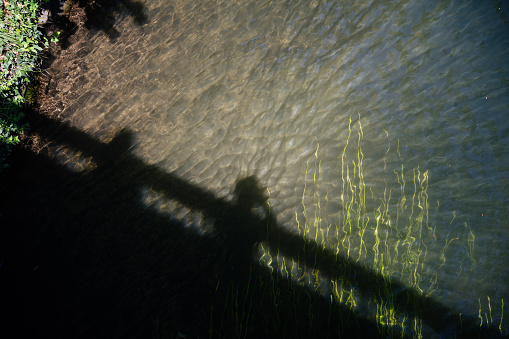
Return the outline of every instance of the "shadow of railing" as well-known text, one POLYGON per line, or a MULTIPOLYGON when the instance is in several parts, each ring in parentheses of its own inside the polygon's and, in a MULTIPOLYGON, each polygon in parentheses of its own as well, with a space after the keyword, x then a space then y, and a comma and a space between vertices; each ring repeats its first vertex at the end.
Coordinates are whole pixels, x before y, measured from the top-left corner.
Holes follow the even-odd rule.
MULTIPOLYGON (((33 129, 47 143, 66 146, 95 162, 94 170, 74 172, 45 155, 19 149, 10 169, 1 178, 2 229, 0 234, 4 263, 0 270, 4 303, 14 310, 8 323, 26 331, 54 337, 74 330, 73 337, 174 337, 178 335, 190 337, 218 337, 221 332, 230 332, 247 337, 371 337, 391 335, 412 336, 410 329, 384 327, 370 317, 357 314, 352 308, 334 301, 252 260, 255 245, 263 241, 282 255, 319 270, 330 279, 347 278, 363 295, 384 297, 381 286, 386 286, 387 278, 339 255, 312 240, 295 234, 278 225, 276 217, 265 207, 265 217, 251 212, 255 206, 267 206, 265 190, 253 176, 241 179, 236 185, 232 202, 131 155, 133 136, 128 130, 121 131, 107 144, 97 141, 81 131, 62 122, 35 115, 29 115, 33 129), (178 220, 148 207, 141 202, 141 193, 146 187, 200 214, 214 223, 214 232, 200 235, 178 220), (4 291, 17 290, 10 296, 4 291)), ((459 316, 458 312, 392 279, 390 283, 391 297, 398 312, 417 317, 434 332, 459 337, 471 335, 497 337, 498 331, 479 326, 474 317, 459 316)))

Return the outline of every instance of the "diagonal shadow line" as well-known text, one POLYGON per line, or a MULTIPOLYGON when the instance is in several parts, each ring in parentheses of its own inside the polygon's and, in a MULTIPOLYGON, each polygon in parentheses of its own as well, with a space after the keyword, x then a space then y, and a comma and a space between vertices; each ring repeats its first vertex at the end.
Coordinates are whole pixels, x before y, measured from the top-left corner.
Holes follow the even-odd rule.
MULTIPOLYGON (((308 266, 317 268, 328 277, 334 279, 346 276, 366 295, 377 295, 387 283, 387 279, 378 273, 339 255, 310 239, 295 234, 278 225, 276 219, 272 214, 263 218, 255 215, 251 211, 254 205, 265 205, 266 198, 254 177, 247 177, 248 187, 245 191, 237 184, 236 193, 242 198, 253 195, 250 202, 244 204, 241 200, 233 203, 187 181, 172 173, 169 173, 130 154, 133 134, 126 130, 122 130, 107 144, 94 139, 80 130, 65 123, 42 116, 37 116, 38 124, 46 127, 37 130, 42 136, 58 144, 64 144, 88 157, 95 159, 99 168, 106 167, 121 167, 129 169, 129 173, 125 173, 134 186, 151 188, 161 193, 168 199, 176 200, 188 208, 201 211, 205 217, 214 220, 216 227, 215 231, 219 237, 229 240, 235 239, 237 245, 230 244, 233 255, 240 257, 238 270, 246 273, 251 259, 251 250, 254 244, 267 240, 271 248, 277 247, 282 256, 297 259, 308 266), (240 224, 247 224, 247 227, 239 227, 240 224)), ((423 296, 419 291, 395 280, 390 280, 391 293, 395 306, 399 312, 416 315, 428 326, 439 332, 446 330, 458 322, 459 313, 434 299, 423 296)), ((456 335, 469 335, 472 331, 479 333, 480 328, 476 317, 462 315, 461 320, 462 331, 456 335)), ((482 327, 482 333, 490 337, 498 337, 499 333, 493 329, 482 327)))

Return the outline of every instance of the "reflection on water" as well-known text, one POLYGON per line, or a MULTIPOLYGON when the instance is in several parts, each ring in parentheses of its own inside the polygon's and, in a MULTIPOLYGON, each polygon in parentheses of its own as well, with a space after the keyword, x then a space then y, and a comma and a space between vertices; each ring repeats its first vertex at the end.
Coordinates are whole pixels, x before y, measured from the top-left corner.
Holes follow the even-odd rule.
MULTIPOLYGON (((146 23, 137 27, 130 18, 115 13, 116 40, 100 32, 91 34, 84 54, 65 70, 52 74, 54 101, 60 103, 59 117, 103 142, 123 127, 135 132, 135 145, 129 152, 152 165, 212 192, 218 197, 231 197, 237 179, 253 175, 270 191, 269 207, 280 225, 292 233, 309 238, 361 264, 385 273, 453 308, 507 334, 509 329, 503 315, 503 300, 509 301, 508 274, 505 264, 508 259, 508 146, 509 124, 505 116, 509 107, 507 9, 498 1, 171 1, 144 1, 146 23)), ((148 205, 194 226, 198 232, 207 233, 212 227, 202 216, 163 199, 148 187, 140 193, 148 205)), ((283 272, 291 271, 310 286, 328 278, 280 258, 259 243, 260 256, 283 272)), ((323 294, 353 305, 355 292, 335 280, 321 289, 323 294)), ((55 150, 59 161, 77 170, 93 170, 93 163, 61 148, 55 150)), ((382 322, 396 321, 391 311, 372 304, 382 322)))

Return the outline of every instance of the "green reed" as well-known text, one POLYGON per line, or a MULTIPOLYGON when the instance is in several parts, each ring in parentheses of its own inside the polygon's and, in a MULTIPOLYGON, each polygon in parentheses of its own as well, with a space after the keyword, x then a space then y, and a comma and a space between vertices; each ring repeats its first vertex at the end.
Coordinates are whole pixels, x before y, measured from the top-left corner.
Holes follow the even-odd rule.
MULTIPOLYGON (((419 311, 439 287, 438 273, 446 263, 448 247, 454 242, 463 242, 473 271, 476 265, 475 252, 475 236, 472 230, 465 236, 458 237, 442 236, 456 217, 455 212, 450 223, 441 227, 436 222, 440 203, 430 204, 428 193, 429 173, 417 167, 411 170, 405 169, 397 141, 396 150, 392 150, 387 131, 387 149, 383 156, 383 172, 386 178, 377 187, 366 181, 364 170, 365 160, 361 145, 364 135, 360 118, 357 123, 348 122, 348 132, 339 162, 341 172, 338 182, 339 192, 330 192, 321 188, 322 166, 318 142, 313 157, 306 164, 300 210, 295 212, 295 230, 302 239, 302 247, 297 257, 285 257, 280 252, 279 244, 261 242, 259 246, 261 271, 251 279, 240 310, 235 298, 230 297, 227 302, 241 314, 238 334, 245 338, 259 323, 273 336, 309 337, 327 328, 344 328, 362 319, 372 319, 376 324, 380 336, 390 337, 411 336, 415 338, 423 337, 423 323, 419 311), (319 263, 321 250, 333 251, 339 267, 362 267, 371 282, 359 282, 349 268, 331 275, 323 272, 319 263), (340 201, 340 210, 334 215, 328 214, 328 205, 334 200, 340 201), (327 307, 317 308, 316 294, 330 301, 327 307), (432 252, 440 258, 438 264, 430 263, 427 257, 432 252), (388 159, 392 155, 396 160, 396 168, 388 168, 388 159), (419 298, 411 297, 410 290, 418 294, 419 298), (400 292, 402 284, 409 291, 400 292), (314 261, 309 259, 309 254, 314 255, 314 261), (260 314, 256 321, 254 314, 260 314)), ((492 302, 488 296, 486 303, 479 300, 479 313, 478 320, 480 328, 495 326, 503 333, 503 299, 499 318, 493 315, 492 302)), ((272 213, 269 190, 268 212, 272 213)))
POLYGON ((478 298, 478 303, 479 307, 478 312, 478 321, 479 327, 482 331, 482 327, 491 328, 495 327, 501 335, 505 335, 503 328, 504 302, 503 298, 501 299, 500 312, 500 320, 493 316, 494 310, 492 307, 492 302, 489 296, 487 296, 486 299, 482 298, 478 298))
MULTIPOLYGON (((391 284, 392 278, 395 274, 409 286, 420 289, 419 285, 422 279, 420 273, 427 250, 425 245, 414 245, 416 239, 421 239, 423 230, 429 233, 435 231, 428 224, 427 172, 421 173, 418 168, 413 171, 413 193, 407 198, 405 174, 403 164, 399 171, 394 170, 395 178, 399 186, 400 198, 396 205, 391 205, 392 191, 386 182, 382 197, 376 197, 371 189, 367 192, 364 176, 364 156, 361 146, 363 135, 362 125, 359 120, 357 129, 353 131, 351 118, 348 127, 348 134, 341 157, 341 171, 340 192, 341 209, 333 221, 324 213, 329 202, 329 192, 320 193, 320 180, 322 173, 318 142, 312 161, 307 162, 304 177, 304 187, 301 201, 302 209, 301 215, 295 212, 297 230, 303 241, 302 253, 306 253, 308 244, 311 240, 323 248, 332 249, 337 255, 357 264, 361 263, 367 270, 383 276, 383 284, 374 292, 375 317, 381 331, 390 334, 386 327, 395 326, 401 328, 410 327, 414 333, 419 333, 422 325, 418 318, 411 319, 406 315, 397 314, 391 284), (375 202, 377 206, 372 213, 367 211, 367 200, 375 202), (352 153, 355 159, 347 160, 352 153)), ((262 245, 260 263, 272 269, 276 260, 280 272, 273 277, 276 281, 280 275, 299 286, 307 286, 316 293, 330 293, 331 309, 336 304, 346 305, 348 309, 355 310, 359 301, 355 281, 345 274, 329 278, 322 275, 317 264, 317 251, 314 263, 300 262, 298 258, 281 258, 278 249, 275 257, 271 254, 267 245, 262 245)), ((275 301, 282 294, 275 280, 274 289, 267 292, 275 301)), ((310 326, 312 327, 313 313, 309 312, 310 326)), ((274 301, 276 309, 278 302, 274 301)))

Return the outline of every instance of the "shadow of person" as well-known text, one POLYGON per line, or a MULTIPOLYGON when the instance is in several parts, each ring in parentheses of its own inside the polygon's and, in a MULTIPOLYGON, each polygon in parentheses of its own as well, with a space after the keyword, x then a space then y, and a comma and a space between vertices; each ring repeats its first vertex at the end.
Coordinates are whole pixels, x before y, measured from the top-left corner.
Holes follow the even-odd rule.
POLYGON ((266 189, 264 189, 255 176, 249 176, 236 181, 232 203, 228 205, 225 210, 215 223, 215 232, 221 244, 225 250, 224 257, 225 260, 223 273, 228 273, 231 278, 241 279, 245 279, 249 273, 249 269, 255 258, 257 250, 257 245, 268 238, 269 227, 275 224, 268 208, 268 197, 266 189))

